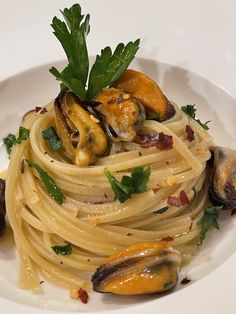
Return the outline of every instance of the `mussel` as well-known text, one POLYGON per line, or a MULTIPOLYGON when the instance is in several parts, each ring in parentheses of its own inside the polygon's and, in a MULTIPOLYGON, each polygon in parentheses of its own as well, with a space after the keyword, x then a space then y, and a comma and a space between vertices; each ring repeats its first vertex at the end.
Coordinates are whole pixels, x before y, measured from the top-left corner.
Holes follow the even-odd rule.
POLYGON ((209 163, 209 193, 212 200, 219 205, 223 205, 223 209, 231 209, 236 207, 236 151, 229 148, 223 147, 218 147, 216 146, 211 148, 212 157, 209 163))
POLYGON ((103 265, 102 264, 92 276, 93 289, 98 292, 106 293, 110 292, 115 294, 128 295, 151 294, 166 291, 174 288, 178 279, 178 273, 182 260, 181 254, 170 246, 167 242, 159 241, 160 242, 146 243, 140 243, 124 249, 108 258, 103 265))
POLYGON ((121 76, 113 85, 115 88, 123 90, 128 93, 133 97, 141 102, 144 107, 145 107, 147 115, 152 119, 156 116, 156 119, 160 121, 164 121, 174 116, 175 110, 173 106, 166 97, 163 93, 158 85, 149 77, 145 74, 141 72, 130 69, 127 69, 121 76))
POLYGON ((59 136, 67 153, 74 163, 82 166, 86 166, 92 164, 100 157, 105 154, 107 147, 107 139, 105 134, 97 119, 84 108, 78 98, 71 92, 67 90, 63 95, 59 95, 56 99, 54 105, 56 130, 59 136))
POLYGON ((5 216, 6 214, 5 195, 5 180, 0 179, 0 237, 4 234, 6 226, 5 216))
POLYGON ((136 135, 137 131, 140 129, 146 117, 144 108, 140 102, 136 99, 132 97, 128 94, 121 90, 113 88, 106 88, 97 96, 95 100, 100 103, 95 109, 104 119, 105 126, 107 126, 107 130, 108 134, 111 133, 113 141, 117 142, 122 141, 132 141, 136 135))

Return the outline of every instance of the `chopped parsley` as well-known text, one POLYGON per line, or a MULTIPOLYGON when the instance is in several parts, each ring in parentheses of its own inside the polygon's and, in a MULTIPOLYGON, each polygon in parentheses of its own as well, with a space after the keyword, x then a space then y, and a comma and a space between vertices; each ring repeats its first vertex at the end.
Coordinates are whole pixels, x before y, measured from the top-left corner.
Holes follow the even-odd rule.
POLYGON ((46 129, 42 132, 42 137, 47 141, 49 145, 52 150, 56 151, 60 149, 62 145, 62 143, 54 127, 50 127, 46 129))
POLYGON ((150 175, 151 172, 149 167, 143 168, 145 167, 138 167, 134 169, 133 169, 131 173, 131 176, 123 176, 121 182, 118 182, 115 177, 111 175, 110 171, 106 168, 104 169, 104 173, 107 177, 115 194, 115 199, 117 199, 122 203, 126 201, 127 199, 131 198, 131 195, 135 193, 141 193, 146 191, 147 189, 147 185, 150 175))
POLYGON ((34 168, 37 172, 38 173, 40 178, 44 184, 45 188, 48 193, 58 204, 62 204, 65 198, 62 192, 58 186, 56 184, 53 178, 47 174, 47 172, 42 169, 39 165, 30 160, 25 160, 29 165, 29 166, 34 168))
POLYGON ((56 254, 59 255, 71 255, 72 253, 72 246, 69 242, 67 245, 63 246, 53 246, 51 247, 56 254))
POLYGON ((163 285, 163 289, 167 289, 171 284, 172 286, 172 282, 167 280, 168 281, 165 281, 163 285))
POLYGON ((164 207, 160 209, 153 212, 153 213, 157 214, 161 214, 167 211, 169 207, 167 206, 165 207, 164 207))
POLYGON ((66 8, 61 12, 64 18, 65 22, 55 17, 54 17, 51 25, 54 31, 54 34, 60 42, 66 54, 68 60, 68 64, 64 70, 60 73, 54 66, 49 71, 55 76, 57 80, 61 82, 61 90, 69 89, 82 100, 91 100, 104 88, 110 85, 121 76, 135 56, 136 53, 139 48, 139 40, 132 42, 130 42, 126 45, 119 43, 112 54, 111 47, 107 47, 102 50, 100 55, 97 56, 89 75, 89 61, 86 41, 86 37, 89 33, 90 29, 90 23, 89 25, 90 15, 83 16, 81 12, 81 8, 79 4, 74 4, 70 9, 66 8))
POLYGON ((200 126, 206 130, 209 130, 209 128, 207 124, 211 121, 208 121, 204 123, 203 123, 198 119, 196 117, 196 110, 195 105, 187 105, 185 106, 181 106, 181 110, 191 117, 192 118, 197 122, 198 122, 200 126))
POLYGON ((195 186, 193 187, 192 188, 193 193, 194 191, 194 196, 197 194, 195 186))
POLYGON ((17 138, 14 134, 10 134, 6 137, 3 139, 3 143, 5 144, 7 152, 10 158, 10 156, 13 148, 15 144, 20 144, 24 141, 27 141, 29 138, 30 130, 21 126, 20 126, 19 130, 19 134, 17 138))
POLYGON ((197 225, 201 226, 200 241, 199 245, 200 244, 201 246, 205 238, 206 234, 210 227, 215 227, 213 228, 219 229, 219 225, 218 220, 220 214, 219 210, 222 209, 222 206, 212 206, 210 207, 209 207, 204 210, 204 214, 202 218, 198 221, 197 225))

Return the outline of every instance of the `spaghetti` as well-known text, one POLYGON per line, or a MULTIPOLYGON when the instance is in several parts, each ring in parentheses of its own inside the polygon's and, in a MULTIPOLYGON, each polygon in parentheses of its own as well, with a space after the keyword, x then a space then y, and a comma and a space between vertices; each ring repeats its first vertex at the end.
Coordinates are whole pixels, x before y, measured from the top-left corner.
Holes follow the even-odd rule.
POLYGON ((206 163, 210 156, 209 147, 213 140, 199 124, 174 105, 176 112, 174 117, 161 123, 153 120, 145 120, 140 131, 152 134, 163 132, 173 138, 173 148, 169 150, 161 150, 156 147, 145 147, 134 141, 129 142, 113 143, 108 156, 99 158, 95 164, 83 167, 71 164, 67 156, 51 150, 41 134, 47 128, 55 125, 55 115, 52 102, 46 106, 47 111, 43 114, 32 112, 24 117, 22 125, 30 130, 30 140, 15 146, 12 152, 6 183, 6 205, 7 213, 14 235, 16 244, 20 257, 21 268, 20 277, 20 287, 39 293, 41 289, 39 275, 45 276, 49 281, 70 290, 76 288, 89 289, 90 284, 85 275, 96 270, 108 256, 123 248, 137 243, 162 240, 171 241, 171 245, 182 253, 185 260, 189 260, 196 250, 200 229, 197 223, 203 214, 203 209, 208 199, 204 184, 206 163), (148 191, 134 195, 124 203, 114 200, 114 194, 103 169, 108 168, 118 181, 125 175, 130 175, 132 168, 150 166, 151 174, 148 183, 148 191), (46 191, 35 169, 25 163, 22 170, 22 162, 29 159, 36 163, 52 177, 63 192, 65 198, 62 204, 58 204, 46 191), (73 246, 71 255, 57 255, 51 248, 56 245, 65 245, 69 243, 73 246), (186 132, 186 125, 190 126, 194 133, 194 140, 189 141, 186 132), (176 205, 173 200, 180 199, 180 204, 176 205), (181 200, 181 192, 185 197, 186 201, 181 200))

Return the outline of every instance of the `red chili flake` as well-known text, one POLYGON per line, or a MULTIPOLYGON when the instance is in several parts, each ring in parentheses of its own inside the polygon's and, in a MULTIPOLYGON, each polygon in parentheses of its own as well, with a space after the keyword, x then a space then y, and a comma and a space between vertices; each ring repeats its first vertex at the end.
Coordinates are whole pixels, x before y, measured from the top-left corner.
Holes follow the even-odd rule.
POLYGON ((88 302, 88 298, 89 298, 88 294, 86 290, 80 288, 79 291, 79 299, 80 299, 82 303, 87 304, 88 302))
POLYGON ((105 201, 96 201, 91 204, 99 204, 97 205, 101 204, 108 203, 105 201))
POLYGON ((193 230, 192 229, 193 223, 191 223, 189 227, 189 231, 193 230))
POLYGON ((236 208, 235 208, 231 210, 231 216, 235 215, 236 213, 236 208))
POLYGON ((232 200, 236 200, 236 191, 234 187, 230 182, 226 182, 224 189, 225 195, 227 199, 232 200))
POLYGON ((40 114, 45 114, 47 111, 48 110, 44 107, 40 112, 40 114))
POLYGON ((25 169, 25 167, 24 158, 21 162, 20 166, 20 170, 21 174, 23 174, 25 169))
POLYGON ((172 136, 167 135, 162 132, 158 133, 160 134, 139 134, 140 137, 142 142, 141 146, 144 148, 147 148, 156 146, 158 149, 163 150, 169 150, 173 148, 173 140, 172 136))
POLYGON ((186 126, 185 130, 187 134, 187 138, 190 142, 194 140, 195 137, 194 132, 190 125, 186 125, 186 126))
POLYGON ((37 113, 42 110, 42 107, 36 106, 35 109, 36 114, 37 113))
POLYGON ((40 284, 43 284, 44 282, 45 281, 40 281, 40 284))
POLYGON ((191 283, 191 278, 190 280, 187 276, 181 280, 181 284, 184 285, 189 283, 190 281, 191 283))
POLYGON ((107 200, 103 200, 99 201, 95 201, 90 203, 91 204, 99 205, 100 204, 104 204, 111 203, 111 201, 107 200))
POLYGON ((189 204, 189 200, 187 195, 185 191, 183 190, 181 190, 180 193, 180 198, 179 196, 180 201, 183 206, 187 204, 189 204))
POLYGON ((174 240, 174 238, 170 236, 167 236, 163 238, 162 237, 161 241, 170 242, 174 240))
POLYGON ((124 95, 120 94, 117 100, 117 104, 119 104, 123 102, 123 96, 124 95))
POLYGON ((109 104, 115 103, 116 102, 116 98, 114 97, 110 98, 107 102, 109 104))
POLYGON ((181 207, 182 205, 181 201, 175 196, 169 196, 167 202, 169 205, 172 205, 176 207, 181 207))

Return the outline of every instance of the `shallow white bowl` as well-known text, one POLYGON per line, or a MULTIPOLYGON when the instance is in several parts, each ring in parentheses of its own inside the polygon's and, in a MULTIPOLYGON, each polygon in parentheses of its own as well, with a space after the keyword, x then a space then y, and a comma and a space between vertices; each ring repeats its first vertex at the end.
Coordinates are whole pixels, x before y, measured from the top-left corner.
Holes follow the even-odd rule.
MULTIPOLYGON (((69 298, 67 292, 46 283, 42 284, 46 292, 42 295, 33 295, 17 288, 18 270, 18 259, 13 243, 9 241, 0 240, 0 299, 4 312, 18 311, 18 313, 41 313, 41 309, 50 309, 59 311, 94 312, 103 312, 110 311, 120 313, 140 313, 148 309, 149 312, 170 313, 177 313, 180 309, 184 313, 180 300, 186 297, 186 307, 194 304, 197 290, 198 297, 203 298, 201 304, 206 300, 203 287, 210 287, 216 297, 219 292, 219 287, 212 287, 208 280, 216 280, 219 272, 218 267, 232 256, 236 248, 235 238, 236 234, 236 223, 228 211, 221 214, 220 225, 220 231, 213 230, 208 233, 206 241, 190 265, 182 269, 180 279, 188 275, 192 280, 188 286, 178 285, 174 292, 156 297, 122 297, 107 295, 92 294, 87 305, 82 304, 69 298)), ((236 102, 230 95, 220 88, 207 80, 189 71, 153 60, 137 58, 132 64, 132 68, 142 71, 158 82, 167 97, 180 105, 195 104, 197 109, 197 116, 204 122, 211 119, 210 132, 214 137, 215 143, 220 145, 236 148, 236 102)), ((26 111, 44 105, 57 96, 59 89, 59 85, 48 71, 49 65, 44 65, 19 74, 0 83, 0 140, 10 132, 14 132, 18 130, 21 118, 26 111)), ((0 143, 0 171, 7 167, 8 159, 4 147, 0 143)), ((231 265, 226 271, 236 275, 231 265)), ((57 62, 55 66, 61 68, 65 62, 57 62)), ((207 299, 213 298, 213 294, 208 294, 207 299)), ((232 299, 232 306, 236 304, 232 299)), ((216 314, 221 313, 217 310, 216 314)))

